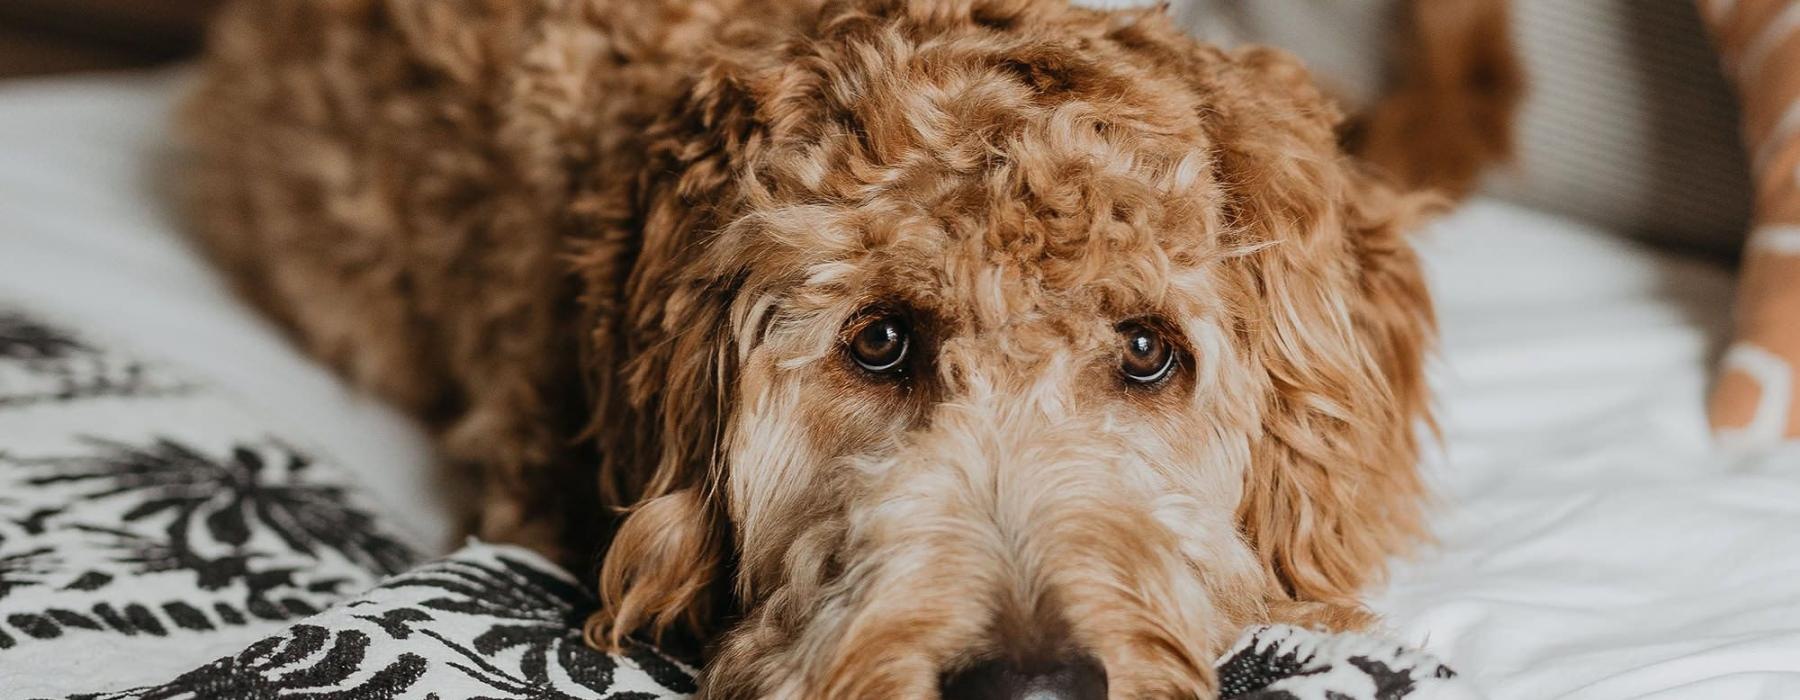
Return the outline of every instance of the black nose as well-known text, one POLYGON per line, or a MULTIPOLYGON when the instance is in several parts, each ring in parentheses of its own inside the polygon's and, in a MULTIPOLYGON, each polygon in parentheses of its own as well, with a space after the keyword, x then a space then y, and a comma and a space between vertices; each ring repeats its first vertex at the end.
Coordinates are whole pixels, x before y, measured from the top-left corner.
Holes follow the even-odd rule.
POLYGON ((1090 657, 1080 656, 1054 663, 1032 664, 998 660, 981 662, 946 676, 942 684, 943 700, 1105 700, 1107 693, 1107 681, 1104 668, 1090 657))

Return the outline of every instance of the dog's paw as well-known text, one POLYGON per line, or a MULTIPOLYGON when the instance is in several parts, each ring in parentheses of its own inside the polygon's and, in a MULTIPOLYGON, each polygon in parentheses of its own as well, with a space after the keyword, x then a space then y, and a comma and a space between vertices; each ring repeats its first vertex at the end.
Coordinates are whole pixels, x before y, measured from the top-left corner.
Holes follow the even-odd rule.
POLYGON ((1376 615, 1362 606, 1335 603, 1303 601, 1277 601, 1269 605, 1269 619, 1271 624, 1288 625, 1309 629, 1325 630, 1334 632, 1366 630, 1374 626, 1378 620, 1376 615))

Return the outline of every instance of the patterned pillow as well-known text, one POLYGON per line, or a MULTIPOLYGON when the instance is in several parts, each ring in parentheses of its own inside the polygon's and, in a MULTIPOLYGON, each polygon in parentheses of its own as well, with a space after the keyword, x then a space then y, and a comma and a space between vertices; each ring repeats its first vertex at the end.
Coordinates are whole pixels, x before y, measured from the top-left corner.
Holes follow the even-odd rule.
MULTIPOLYGON (((655 700, 687 697, 698 690, 693 668, 640 643, 615 657, 592 650, 581 641, 581 623, 597 603, 570 575, 529 552, 472 541, 444 559, 421 563, 413 545, 380 517, 383 509, 334 463, 282 439, 217 389, 9 308, 0 298, 0 697, 81 700, 245 698, 655 700)), ((1226 698, 1465 698, 1478 693, 1432 655, 1368 636, 1268 626, 1250 628, 1217 665, 1226 698)))
POLYGON ((580 623, 596 603, 567 574, 527 552, 472 543, 445 559, 421 564, 416 542, 384 520, 384 509, 331 460, 283 438, 224 391, 17 310, 0 298, 0 698, 328 698, 677 698, 695 691, 691 670, 643 645, 618 658, 589 650, 581 640, 580 623))
POLYGON ((1800 436, 1800 411, 1795 408, 1795 368, 1800 365, 1800 275, 1800 0, 1700 0, 1701 9, 1720 51, 1725 71, 1737 84, 1742 105, 1742 131, 1748 149, 1755 186, 1755 221, 1746 248, 1739 290, 1735 337, 1725 356, 1709 410, 1714 428, 1724 444, 1743 447, 1769 444, 1800 436))

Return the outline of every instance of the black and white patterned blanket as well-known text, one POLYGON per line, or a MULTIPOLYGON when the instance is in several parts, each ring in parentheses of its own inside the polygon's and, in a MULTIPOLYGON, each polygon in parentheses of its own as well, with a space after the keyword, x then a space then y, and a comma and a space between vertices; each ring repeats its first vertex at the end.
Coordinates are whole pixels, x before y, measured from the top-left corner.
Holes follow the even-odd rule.
MULTIPOLYGON (((594 601, 571 577, 527 551, 473 542, 444 558, 421 563, 417 547, 375 515, 381 511, 340 469, 292 444, 206 385, 0 306, 0 698, 443 698, 641 699, 685 696, 695 690, 694 669, 645 645, 613 657, 584 647, 579 625, 594 601)), ((1478 696, 1429 654, 1358 635, 1326 635, 1288 627, 1251 629, 1218 664, 1224 697, 1370 699, 1478 696)))

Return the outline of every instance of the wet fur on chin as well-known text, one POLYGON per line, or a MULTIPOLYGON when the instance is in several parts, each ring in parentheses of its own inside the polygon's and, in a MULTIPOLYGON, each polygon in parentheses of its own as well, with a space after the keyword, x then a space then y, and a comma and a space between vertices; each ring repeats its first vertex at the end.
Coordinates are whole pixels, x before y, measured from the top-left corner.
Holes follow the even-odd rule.
POLYGON ((939 675, 977 658, 1094 655, 1117 696, 1196 696, 1212 688, 1210 662, 1245 624, 1275 620, 1344 628, 1369 624, 1355 596, 1422 532, 1415 428, 1429 419, 1421 366, 1432 335, 1432 310, 1406 233, 1436 200, 1400 192, 1357 168, 1334 143, 1339 116, 1289 56, 1257 48, 1229 54, 1193 42, 1156 11, 1097 12, 1049 0, 717 0, 504 2, 247 0, 227 9, 185 122, 195 144, 194 209, 201 240, 246 292, 319 357, 432 422, 448 459, 482 475, 475 529, 489 539, 526 543, 575 565, 604 548, 590 641, 605 648, 636 632, 715 639, 702 691, 712 697, 935 697, 939 675), (872 379, 844 358, 845 330, 872 307, 904 312, 921 341, 904 380, 872 379), (1153 390, 1119 383, 1117 324, 1147 318, 1180 348, 1177 373, 1153 390))

